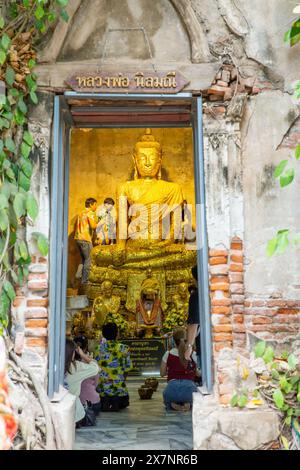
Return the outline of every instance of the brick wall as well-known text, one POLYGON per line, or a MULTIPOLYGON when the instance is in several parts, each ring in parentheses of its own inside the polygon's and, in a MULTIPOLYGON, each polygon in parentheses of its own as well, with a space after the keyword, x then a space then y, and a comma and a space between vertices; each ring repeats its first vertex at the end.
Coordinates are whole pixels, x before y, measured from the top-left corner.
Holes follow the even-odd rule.
POLYGON ((12 314, 14 319, 14 325, 16 330, 15 345, 15 349, 18 354, 22 354, 29 350, 46 358, 48 338, 48 262, 46 258, 32 256, 32 263, 29 267, 29 274, 28 279, 24 286, 18 289, 16 297, 13 304, 12 314))

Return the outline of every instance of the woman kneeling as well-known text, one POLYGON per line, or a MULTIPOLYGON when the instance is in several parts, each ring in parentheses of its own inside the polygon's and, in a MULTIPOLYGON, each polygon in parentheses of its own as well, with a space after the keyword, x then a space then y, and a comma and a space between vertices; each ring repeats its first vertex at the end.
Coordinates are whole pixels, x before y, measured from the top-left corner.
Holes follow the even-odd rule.
POLYGON ((176 347, 165 353, 162 359, 161 368, 161 376, 167 375, 167 379, 168 383, 166 388, 163 393, 164 404, 165 404, 167 410, 187 411, 191 408, 193 399, 193 392, 197 392, 197 386, 194 381, 201 373, 197 370, 196 361, 196 355, 194 352, 188 362, 184 357, 186 337, 186 333, 184 329, 180 328, 173 332, 173 337, 176 347))

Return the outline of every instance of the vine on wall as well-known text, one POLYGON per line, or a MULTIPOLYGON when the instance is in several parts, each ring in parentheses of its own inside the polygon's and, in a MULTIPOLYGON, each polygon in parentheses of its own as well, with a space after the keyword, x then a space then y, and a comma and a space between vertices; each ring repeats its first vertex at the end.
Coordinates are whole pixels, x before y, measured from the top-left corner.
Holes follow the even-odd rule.
MULTIPOLYGON (((64 21, 68 21, 68 15, 66 11, 68 0, 4 0, 0 16, 0 334, 7 328, 9 321, 9 313, 10 307, 16 295, 16 286, 22 285, 28 274, 28 267, 31 261, 28 245, 23 236, 24 228, 27 220, 34 221, 38 215, 38 204, 31 190, 31 179, 33 171, 33 164, 31 158, 34 141, 33 137, 28 130, 28 104, 38 105, 37 84, 37 77, 34 70, 36 64, 37 46, 40 40, 57 21, 61 17, 64 21)), ((36 232, 32 235, 36 242, 39 250, 42 255, 46 256, 48 252, 48 241, 44 234, 36 232)))

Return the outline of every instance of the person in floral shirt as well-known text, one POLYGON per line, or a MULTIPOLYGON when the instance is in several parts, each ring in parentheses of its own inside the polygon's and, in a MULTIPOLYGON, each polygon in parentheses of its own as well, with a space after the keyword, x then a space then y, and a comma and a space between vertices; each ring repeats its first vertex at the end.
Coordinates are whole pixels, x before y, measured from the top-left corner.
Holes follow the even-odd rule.
POLYGON ((8 387, 5 364, 6 366, 6 357, 4 340, 0 336, 0 450, 8 450, 11 448, 13 440, 16 434, 17 430, 17 423, 14 415, 11 408, 8 397, 8 387))
POLYGON ((103 338, 95 352, 95 358, 98 362, 100 370, 99 376, 99 384, 97 389, 100 394, 102 411, 118 411, 129 406, 129 396, 126 384, 126 375, 132 366, 129 353, 128 347, 117 341, 118 329, 116 323, 108 323, 103 326, 102 332, 103 338))

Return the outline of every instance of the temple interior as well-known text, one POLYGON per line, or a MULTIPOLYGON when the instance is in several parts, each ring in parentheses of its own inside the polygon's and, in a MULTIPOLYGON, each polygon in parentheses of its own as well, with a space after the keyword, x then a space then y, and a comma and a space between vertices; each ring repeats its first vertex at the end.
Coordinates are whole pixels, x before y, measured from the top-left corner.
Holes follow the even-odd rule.
MULTIPOLYGON (((70 153, 68 251, 67 328, 75 334, 85 333, 91 340, 96 339, 101 332, 101 326, 104 321, 114 321, 118 325, 121 338, 141 339, 146 338, 161 339, 164 333, 184 324, 189 294, 188 288, 193 282, 189 269, 195 264, 196 251, 185 247, 184 239, 178 243, 160 241, 147 245, 146 241, 132 244, 127 251, 127 261, 122 263, 116 261, 117 244, 109 241, 99 244, 92 249, 89 282, 83 288, 78 277, 78 267, 82 261, 74 237, 74 230, 78 214, 84 210, 86 199, 93 198, 97 200, 97 205, 101 206, 106 198, 111 198, 115 201, 116 225, 118 229, 119 217, 117 199, 120 187, 126 183, 136 181, 134 153, 135 146, 147 147, 147 143, 141 141, 151 141, 150 145, 161 151, 161 161, 159 171, 149 186, 154 193, 159 192, 161 187, 165 201, 174 201, 182 206, 183 201, 188 204, 190 223, 195 231, 195 205, 193 139, 191 128, 156 128, 149 130, 138 128, 113 128, 97 129, 72 129, 70 153), (168 200, 165 196, 167 193, 171 195, 168 200), (175 192, 181 195, 175 197, 175 192), (103 311, 103 301, 106 307, 103 311)), ((132 185, 131 193, 136 194, 137 188, 132 185)), ((155 202, 161 202, 158 195, 154 194, 155 202)), ((139 195, 139 201, 143 202, 143 198, 139 195)))

